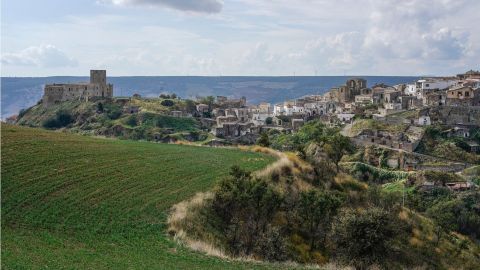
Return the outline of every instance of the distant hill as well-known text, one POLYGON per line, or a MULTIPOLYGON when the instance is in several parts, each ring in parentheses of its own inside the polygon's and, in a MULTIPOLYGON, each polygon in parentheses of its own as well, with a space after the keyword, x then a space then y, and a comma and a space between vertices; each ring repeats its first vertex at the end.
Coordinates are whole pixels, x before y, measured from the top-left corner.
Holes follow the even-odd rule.
POLYGON ((165 225, 167 213, 172 205, 193 196, 196 192, 209 190, 216 181, 226 175, 233 164, 249 170, 257 170, 272 162, 273 157, 256 153, 227 149, 102 139, 2 124, 1 142, 2 146, 1 161, 2 188, 1 192, 2 236, 2 269, 211 269, 225 269, 252 268, 252 263, 229 262, 196 253, 178 245, 168 238, 165 225))
MULTIPOLYGON (((246 96, 248 102, 254 104, 264 101, 273 103, 295 98, 309 94, 320 94, 328 91, 331 87, 343 84, 350 76, 297 76, 271 77, 237 76, 207 77, 197 76, 137 76, 133 77, 108 77, 108 81, 114 84, 114 96, 130 96, 135 93, 148 97, 158 96, 161 92, 175 93, 183 98, 210 95, 216 96, 221 95, 232 97, 246 96)), ((1 77, 1 113, 3 119, 13 114, 17 114, 19 110, 32 106, 42 97, 44 84, 71 82, 88 81, 89 77, 56 76, 58 77, 1 77)), ((416 77, 372 76, 364 76, 370 86, 376 83, 383 83, 391 85, 410 82, 418 78, 416 77)))

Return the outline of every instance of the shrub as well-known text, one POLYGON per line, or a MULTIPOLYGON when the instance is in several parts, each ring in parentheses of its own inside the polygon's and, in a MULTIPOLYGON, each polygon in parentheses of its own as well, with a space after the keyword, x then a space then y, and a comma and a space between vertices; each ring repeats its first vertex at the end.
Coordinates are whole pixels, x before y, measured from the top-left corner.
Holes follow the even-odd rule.
POLYGON ((271 125, 273 122, 273 118, 271 117, 267 117, 265 121, 265 122, 267 125, 271 125))
POLYGON ((122 109, 119 105, 113 104, 106 104, 104 105, 104 109, 107 113, 107 115, 110 119, 114 120, 119 118, 122 114, 122 109))
POLYGON ((53 118, 50 118, 44 121, 42 125, 44 128, 51 129, 58 128, 59 126, 59 125, 55 117, 51 117, 53 118))
POLYGON ((104 112, 104 107, 102 103, 100 101, 97 105, 97 112, 102 113, 104 112))
POLYGON ((166 99, 162 101, 161 104, 163 106, 170 107, 174 105, 175 105, 174 101, 173 101, 169 99, 166 99))
POLYGON ((72 122, 73 122, 73 119, 69 112, 65 111, 58 111, 56 115, 58 121, 61 127, 62 127, 66 126, 72 122))
POLYGON ((352 263, 355 267, 364 269, 369 266, 376 263, 380 263, 389 256, 392 249, 392 241, 397 232, 394 219, 387 211, 374 207, 362 211, 348 210, 342 213, 339 217, 333 231, 332 238, 336 251, 334 254, 342 261, 348 263, 352 263))
MULTIPOLYGON (((249 255, 256 250, 262 250, 262 246, 268 245, 282 242, 276 232, 267 232, 267 226, 280 206, 282 199, 281 195, 274 190, 266 181, 253 178, 250 173, 235 166, 231 170, 230 176, 219 183, 215 190, 215 194, 212 203, 213 211, 218 219, 223 224, 222 233, 225 237, 228 250, 235 255, 249 255), (265 238, 269 235, 273 237, 270 244, 264 242, 265 238)), ((266 254, 262 254, 272 259, 277 259, 283 257, 281 250, 272 250, 266 254)))
POLYGON ((131 126, 133 127, 137 126, 137 120, 135 115, 131 115, 127 118, 126 123, 126 124, 131 126))
POLYGON ((268 135, 266 132, 262 132, 264 133, 261 133, 260 137, 257 141, 257 144, 264 147, 269 147, 270 145, 270 143, 268 135))
POLYGON ((50 118, 45 121, 42 125, 45 128, 51 129, 64 127, 68 125, 73 122, 73 118, 70 114, 69 112, 65 111, 61 110, 63 111, 58 111, 55 116, 50 118))

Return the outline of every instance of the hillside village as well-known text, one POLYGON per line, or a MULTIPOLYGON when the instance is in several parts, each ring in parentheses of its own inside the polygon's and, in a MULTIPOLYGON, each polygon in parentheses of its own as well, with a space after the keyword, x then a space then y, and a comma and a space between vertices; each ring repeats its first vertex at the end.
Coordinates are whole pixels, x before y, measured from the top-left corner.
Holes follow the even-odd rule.
MULTIPOLYGON (((127 185, 147 182, 149 186, 129 195, 142 201, 145 195, 158 201, 165 182, 182 185, 171 189, 182 190, 187 186, 197 193, 192 199, 179 202, 164 214, 152 213, 154 217, 169 217, 161 222, 169 227, 161 229, 163 235, 210 256, 209 250, 223 250, 222 258, 248 257, 265 262, 292 261, 301 264, 339 263, 365 269, 365 265, 381 265, 380 269, 392 269, 425 265, 445 269, 458 265, 466 265, 465 269, 474 269, 480 259, 478 255, 480 165, 480 71, 471 71, 452 77, 423 78, 415 82, 390 86, 383 84, 369 86, 365 79, 353 78, 321 95, 310 95, 276 104, 262 103, 252 106, 245 97, 208 96, 191 99, 182 98, 173 93, 163 93, 152 99, 135 94, 130 97, 115 97, 104 70, 91 70, 90 82, 46 85, 42 99, 34 106, 20 112, 19 117, 8 119, 12 124, 49 129, 57 132, 6 125, 9 141, 21 140, 33 154, 48 153, 47 148, 61 156, 78 155, 87 151, 109 170, 83 174, 93 184, 106 185, 90 194, 107 194, 111 187, 103 178, 111 180, 114 187, 122 189, 127 185), (192 174, 204 177, 213 184, 207 193, 199 192, 192 174), (232 164, 245 162, 258 166, 276 160, 261 171, 251 172, 232 164), (230 174, 219 180, 209 174, 231 166, 230 174), (61 133, 74 133, 127 140, 109 140, 61 133), (362 243, 372 240, 376 249, 372 251, 362 243), (213 156, 220 150, 237 156, 213 156), (44 138, 37 143, 31 144, 35 135, 44 138), (117 177, 126 180, 119 186, 117 177), (145 141, 169 143, 162 144, 133 141, 145 141), (366 250, 356 254, 351 250, 366 250), (349 235, 352 230, 359 233, 349 235)), ((77 179, 75 166, 80 165, 96 171, 88 159, 75 157, 66 161, 45 162, 45 170, 64 180, 64 170, 77 179)), ((14 157, 11 164, 25 162, 10 147, 7 152, 14 157)), ((22 181, 30 181, 30 175, 26 174, 22 181)), ((10 182, 16 180, 15 175, 9 175, 10 182)), ((148 209, 158 210, 157 203, 148 209)), ((119 208, 122 217, 125 208, 119 208)))
POLYGON ((391 169, 416 170, 435 170, 457 172, 479 162, 480 116, 480 72, 471 70, 453 77, 439 77, 423 78, 414 82, 390 86, 381 83, 368 87, 368 82, 361 78, 353 78, 321 95, 309 95, 275 104, 263 103, 251 105, 245 97, 233 98, 222 96, 198 97, 194 99, 183 99, 173 94, 162 94, 157 98, 144 98, 135 93, 132 97, 113 97, 113 85, 107 84, 106 70, 91 70, 90 82, 84 83, 46 85, 42 99, 37 105, 8 120, 23 125, 56 128, 66 127, 72 131, 110 137, 167 142, 188 141, 212 146, 256 144, 263 133, 280 150, 294 150, 281 141, 283 135, 295 133, 308 122, 317 121, 329 127, 340 129, 343 135, 350 137, 351 141, 359 146, 384 151, 383 160, 373 157, 369 163, 375 165, 383 164, 391 169), (70 122, 62 124, 58 112, 67 111, 70 122), (432 132, 438 136, 432 138, 432 132))

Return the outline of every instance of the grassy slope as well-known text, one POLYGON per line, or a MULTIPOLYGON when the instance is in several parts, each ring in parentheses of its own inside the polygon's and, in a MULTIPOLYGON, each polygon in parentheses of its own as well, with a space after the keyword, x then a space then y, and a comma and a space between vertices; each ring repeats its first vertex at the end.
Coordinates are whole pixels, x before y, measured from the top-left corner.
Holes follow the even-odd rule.
MULTIPOLYGON (((230 166, 236 164, 251 170, 258 169, 271 162, 274 158, 254 153, 233 150, 100 139, 40 130, 2 125, 2 153, 1 157, 2 193, 2 269, 37 269, 41 268, 96 269, 152 268, 163 269, 209 269, 250 268, 254 265, 237 262, 232 263, 189 251, 170 240, 166 235, 165 221, 168 209, 175 203, 190 197, 196 192, 208 190, 219 177, 226 175, 230 166)), ((270 267, 267 265, 255 265, 259 267, 270 267)))

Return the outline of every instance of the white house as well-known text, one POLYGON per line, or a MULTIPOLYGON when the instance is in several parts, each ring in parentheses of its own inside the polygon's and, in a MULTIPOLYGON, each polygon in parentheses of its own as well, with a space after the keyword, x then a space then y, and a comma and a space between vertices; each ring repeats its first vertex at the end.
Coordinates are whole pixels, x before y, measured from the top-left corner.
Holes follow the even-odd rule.
POLYGON ((424 126, 428 126, 431 125, 431 120, 429 116, 420 116, 418 120, 418 125, 424 126))
POLYGON ((404 93, 405 95, 414 96, 416 95, 416 84, 406 84, 404 91, 404 93))
POLYGON ((352 113, 338 113, 337 116, 338 119, 344 123, 350 123, 353 118, 356 115, 352 113))

